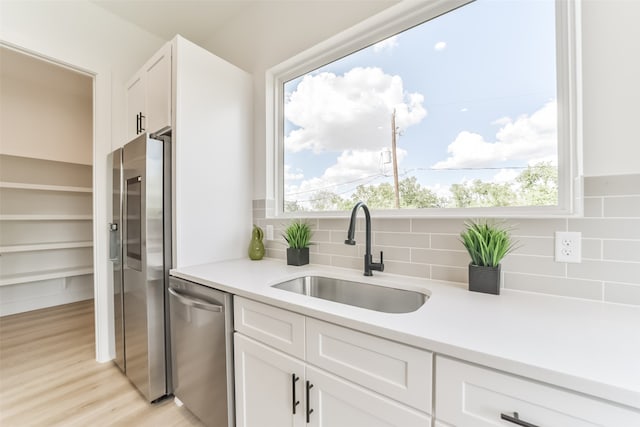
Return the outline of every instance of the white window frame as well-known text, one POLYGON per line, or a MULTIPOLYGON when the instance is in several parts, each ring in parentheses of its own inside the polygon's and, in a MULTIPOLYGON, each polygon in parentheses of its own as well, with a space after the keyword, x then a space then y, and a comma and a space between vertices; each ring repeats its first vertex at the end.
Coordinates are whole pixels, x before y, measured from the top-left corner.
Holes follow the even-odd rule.
MULTIPOLYGON (((437 0, 425 2, 417 2, 405 0, 266 71, 266 198, 275 202, 267 204, 266 217, 271 218, 306 218, 345 217, 350 214, 346 211, 284 212, 284 122, 283 117, 284 83, 370 45, 469 3, 475 0, 437 0)), ((582 128, 582 119, 580 19, 580 0, 556 0, 556 57, 558 104, 558 206, 466 208, 437 208, 372 210, 377 217, 524 217, 528 218, 573 217, 583 215, 582 128)))

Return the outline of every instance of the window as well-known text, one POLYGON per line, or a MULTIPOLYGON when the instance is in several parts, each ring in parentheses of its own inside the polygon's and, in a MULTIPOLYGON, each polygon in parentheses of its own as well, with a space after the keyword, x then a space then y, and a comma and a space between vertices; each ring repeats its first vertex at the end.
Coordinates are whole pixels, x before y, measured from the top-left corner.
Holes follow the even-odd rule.
POLYGON ((378 17, 327 43, 307 53, 273 70, 276 131, 276 199, 280 214, 324 213, 349 210, 358 200, 392 215, 399 210, 417 215, 467 215, 570 214, 578 211, 573 202, 578 190, 572 183, 579 174, 577 157, 575 69, 572 48, 576 38, 567 36, 574 29, 568 10, 573 3, 544 0, 499 1, 479 0, 472 2, 432 2, 395 18, 378 17))

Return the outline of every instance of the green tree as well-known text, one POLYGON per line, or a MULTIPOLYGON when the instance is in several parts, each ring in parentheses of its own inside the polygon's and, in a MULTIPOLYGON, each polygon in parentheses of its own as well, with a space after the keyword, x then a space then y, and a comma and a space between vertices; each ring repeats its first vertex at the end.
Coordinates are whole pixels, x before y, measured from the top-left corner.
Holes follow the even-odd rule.
POLYGON ((553 166, 550 162, 543 162, 530 166, 516 177, 516 182, 520 184, 522 203, 529 206, 537 206, 556 205, 558 202, 558 182, 557 167, 553 166))
POLYGON ((394 190, 391 184, 387 183, 382 183, 378 185, 359 185, 351 197, 352 202, 355 203, 362 200, 370 209, 391 209, 395 208, 395 199, 394 190))
POLYGON ((472 203, 473 199, 471 189, 465 185, 456 183, 450 186, 450 191, 453 196, 453 207, 463 208, 470 207, 472 203))
POLYGON ((449 189, 453 196, 453 203, 455 207, 484 207, 507 206, 512 206, 516 203, 517 197, 513 189, 511 184, 507 183, 502 184, 487 182, 477 179, 470 183, 460 184, 452 184, 449 189))
POLYGON ((400 208, 418 208, 441 207, 444 205, 444 201, 438 197, 435 193, 427 188, 423 188, 417 181, 415 175, 404 179, 399 182, 400 208))
POLYGON ((338 195, 330 191, 326 190, 322 190, 315 193, 314 194, 311 199, 311 211, 321 211, 342 210, 344 203, 344 199, 338 195))
POLYGON ((284 211, 287 212, 295 212, 304 211, 304 208, 299 204, 297 200, 285 200, 284 203, 284 211))

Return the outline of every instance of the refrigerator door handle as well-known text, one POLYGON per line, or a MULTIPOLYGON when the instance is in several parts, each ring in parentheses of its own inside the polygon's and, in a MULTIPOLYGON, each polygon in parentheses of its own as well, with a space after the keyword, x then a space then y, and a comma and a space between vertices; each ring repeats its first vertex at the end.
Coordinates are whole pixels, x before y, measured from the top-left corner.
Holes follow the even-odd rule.
POLYGON ((118 223, 109 223, 110 238, 110 242, 109 246, 110 250, 109 257, 110 261, 119 261, 118 252, 118 232, 117 234, 118 228, 118 223))
POLYGON ((175 296, 182 304, 196 308, 214 312, 223 312, 225 308, 221 305, 213 304, 205 302, 201 300, 197 300, 184 295, 169 287, 168 291, 171 295, 175 296))

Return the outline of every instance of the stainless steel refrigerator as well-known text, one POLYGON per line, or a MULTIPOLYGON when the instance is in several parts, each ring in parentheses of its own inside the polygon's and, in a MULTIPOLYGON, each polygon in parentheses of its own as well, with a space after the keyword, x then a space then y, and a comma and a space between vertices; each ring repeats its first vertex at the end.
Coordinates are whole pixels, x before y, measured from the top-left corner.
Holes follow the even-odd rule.
POLYGON ((154 401, 171 392, 170 364, 166 361, 170 351, 168 319, 168 274, 171 262, 171 183, 170 138, 167 134, 150 136, 144 133, 108 156, 112 166, 113 194, 112 201, 112 220, 110 224, 110 256, 113 268, 115 347, 115 362, 148 401, 154 401))

